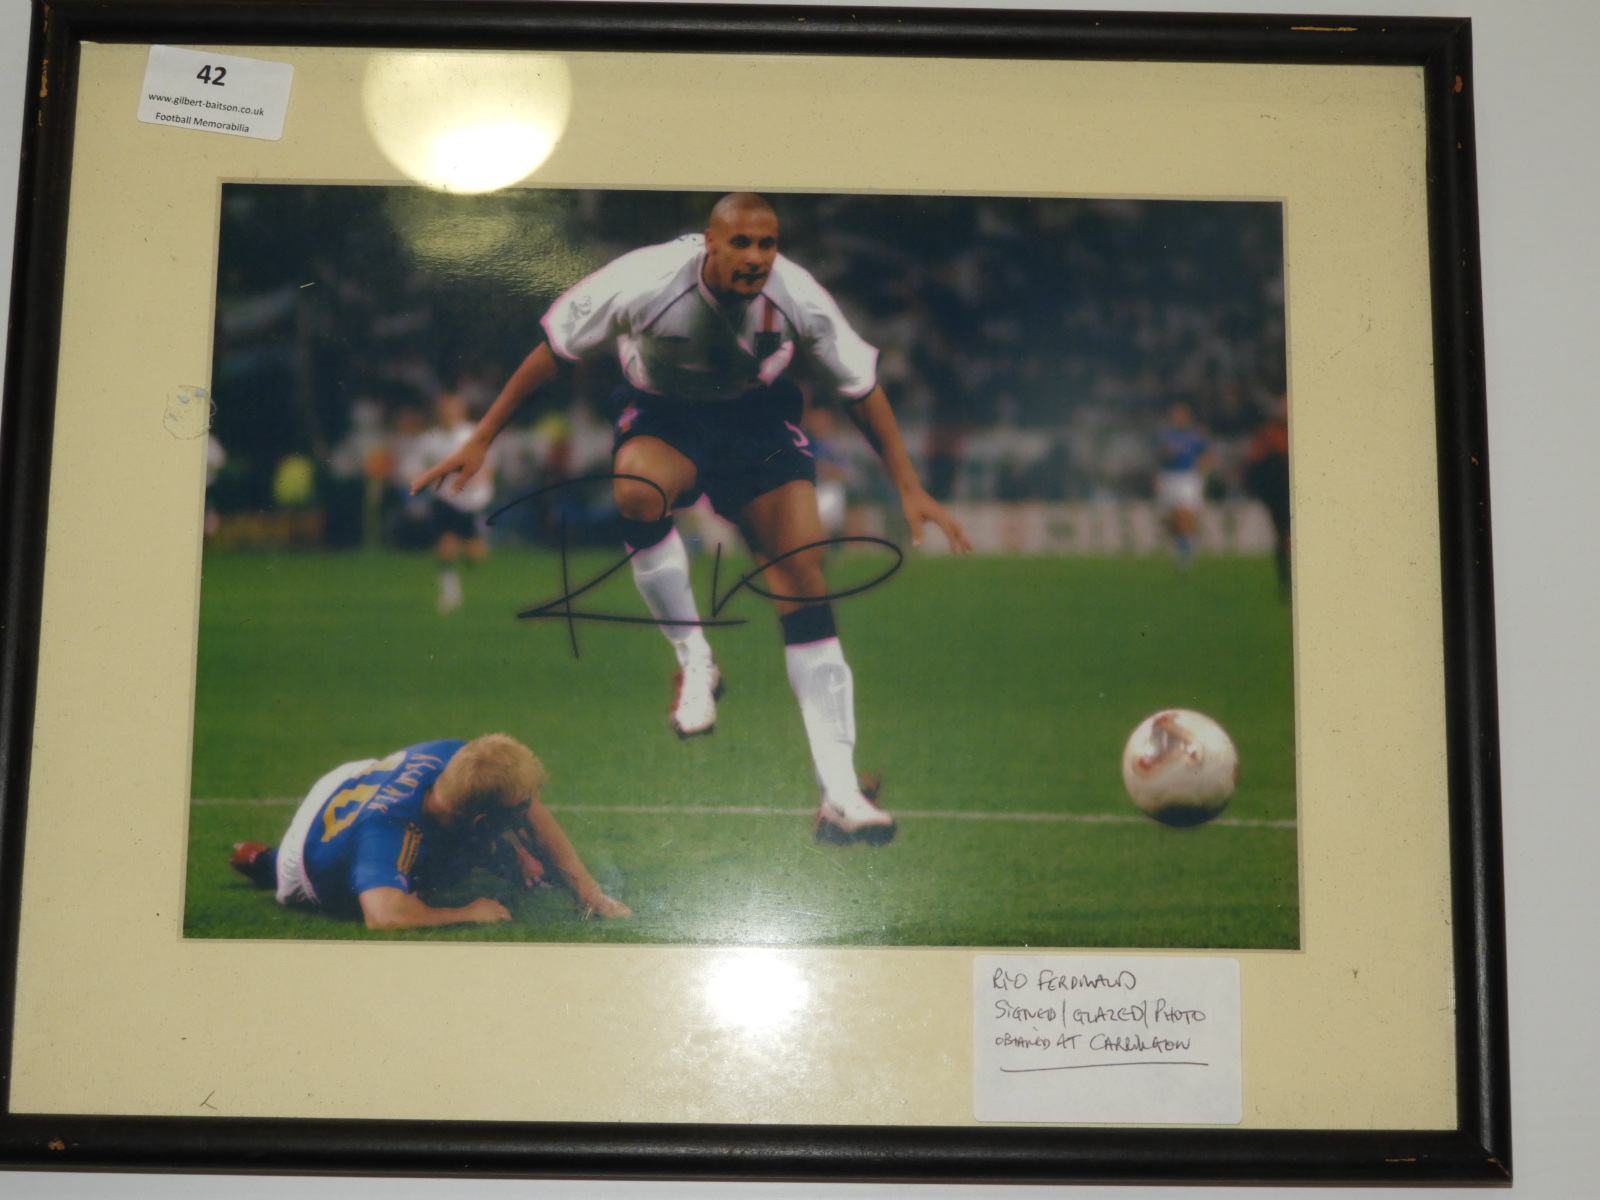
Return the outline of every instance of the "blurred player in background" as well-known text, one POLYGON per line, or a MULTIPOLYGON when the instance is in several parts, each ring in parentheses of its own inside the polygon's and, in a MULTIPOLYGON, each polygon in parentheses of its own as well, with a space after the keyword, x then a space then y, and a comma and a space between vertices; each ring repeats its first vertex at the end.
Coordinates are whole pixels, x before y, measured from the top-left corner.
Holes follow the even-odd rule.
POLYGON ((637 586, 672 645, 679 663, 671 721, 681 738, 713 730, 722 677, 703 632, 691 585, 688 556, 671 514, 705 493, 719 513, 738 524, 756 561, 771 565, 759 582, 774 595, 784 638, 788 675, 803 715, 820 792, 815 831, 820 841, 886 843, 895 835, 895 820, 863 792, 854 766, 855 726, 852 673, 842 654, 823 573, 823 529, 817 505, 815 461, 802 430, 803 394, 783 373, 798 354, 807 357, 816 378, 833 391, 881 458, 899 493, 915 546, 931 520, 958 553, 970 549, 964 530, 919 482, 876 372, 877 353, 849 326, 831 295, 807 272, 778 253, 779 220, 768 202, 752 193, 733 193, 716 202, 705 233, 630 252, 584 280, 557 300, 543 319, 547 340, 526 357, 461 449, 414 481, 414 492, 459 472, 446 494, 462 490, 479 474, 493 439, 524 400, 554 379, 564 363, 607 351, 617 353, 626 380, 615 397, 614 489, 637 586))
POLYGON ((1198 427, 1193 411, 1188 404, 1179 401, 1169 407, 1164 425, 1156 433, 1155 444, 1158 467, 1155 483, 1157 505, 1171 534, 1178 563, 1186 567, 1192 559, 1199 512, 1204 498, 1204 476, 1210 465, 1207 437, 1198 427))
POLYGON ((1287 396, 1279 398, 1265 421, 1253 437, 1246 451, 1244 480, 1246 489, 1266 506, 1274 528, 1274 551, 1280 598, 1287 601, 1291 594, 1291 541, 1288 409, 1287 396))
POLYGON ((849 503, 850 466, 840 440, 834 409, 820 405, 812 405, 807 408, 802 428, 816 465, 816 496, 821 526, 826 537, 833 538, 845 534, 849 503))
POLYGON ((510 911, 498 901, 483 896, 461 907, 433 907, 418 892, 457 885, 475 867, 486 867, 526 887, 542 883, 546 858, 564 886, 574 893, 582 916, 630 917, 629 907, 606 895, 584 866, 568 837, 540 800, 548 776, 541 762, 521 743, 500 733, 469 741, 443 740, 414 745, 383 758, 346 763, 318 780, 304 800, 277 850, 249 842, 236 846, 230 864, 259 887, 274 889, 280 903, 313 907, 336 915, 361 916, 369 929, 390 929, 510 920, 510 911))
POLYGON ((206 469, 206 497, 203 524, 204 534, 208 537, 215 534, 220 526, 220 518, 212 502, 211 489, 223 467, 227 464, 228 455, 221 441, 214 435, 208 435, 207 442, 206 469))
MULTIPOLYGON (((441 614, 449 614, 463 603, 463 591, 458 565, 464 554, 468 563, 482 563, 488 554, 483 515, 493 497, 495 467, 492 453, 486 456, 483 467, 460 489, 443 489, 431 495, 431 520, 439 572, 437 608, 441 614)), ((408 481, 451 457, 473 436, 474 424, 468 419, 465 401, 457 392, 444 392, 436 400, 436 424, 410 443, 400 469, 408 481)))
POLYGON ((416 467, 420 461, 419 446, 429 427, 421 409, 409 403, 399 407, 394 416, 393 425, 387 436, 382 460, 386 465, 386 480, 384 536, 390 543, 403 550, 431 549, 436 540, 432 523, 432 496, 417 497, 410 493, 408 468, 416 467))

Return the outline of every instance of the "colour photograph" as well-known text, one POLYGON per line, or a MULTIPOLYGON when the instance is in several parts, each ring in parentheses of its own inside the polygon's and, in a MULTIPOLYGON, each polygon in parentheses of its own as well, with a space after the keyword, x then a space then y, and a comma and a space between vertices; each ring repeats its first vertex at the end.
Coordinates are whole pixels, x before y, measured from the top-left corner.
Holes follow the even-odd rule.
POLYGON ((1278 201, 533 189, 462 195, 411 187, 232 183, 221 187, 184 926, 190 938, 403 939, 667 944, 1298 949, 1300 940, 1283 206, 1278 201))

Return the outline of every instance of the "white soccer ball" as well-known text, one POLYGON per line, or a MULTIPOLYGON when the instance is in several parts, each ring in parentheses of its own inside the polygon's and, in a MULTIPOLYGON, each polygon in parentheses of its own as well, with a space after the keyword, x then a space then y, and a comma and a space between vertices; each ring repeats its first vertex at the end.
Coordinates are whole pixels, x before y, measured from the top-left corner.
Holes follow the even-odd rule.
POLYGON ((1223 810, 1236 787, 1240 770, 1237 750, 1226 732, 1215 720, 1192 710, 1172 709, 1157 712, 1140 723, 1127 742, 1122 759, 1123 778, 1130 797, 1139 808, 1159 822, 1173 827, 1192 827, 1209 821, 1223 810))

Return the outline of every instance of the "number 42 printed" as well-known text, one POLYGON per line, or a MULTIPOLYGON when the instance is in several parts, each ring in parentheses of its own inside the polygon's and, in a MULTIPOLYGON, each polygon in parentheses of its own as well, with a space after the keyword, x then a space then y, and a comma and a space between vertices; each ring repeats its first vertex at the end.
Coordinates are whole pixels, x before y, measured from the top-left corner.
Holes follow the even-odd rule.
POLYGON ((240 136, 276 141, 283 136, 295 68, 289 63, 159 45, 150 48, 138 111, 138 120, 177 131, 240 136))

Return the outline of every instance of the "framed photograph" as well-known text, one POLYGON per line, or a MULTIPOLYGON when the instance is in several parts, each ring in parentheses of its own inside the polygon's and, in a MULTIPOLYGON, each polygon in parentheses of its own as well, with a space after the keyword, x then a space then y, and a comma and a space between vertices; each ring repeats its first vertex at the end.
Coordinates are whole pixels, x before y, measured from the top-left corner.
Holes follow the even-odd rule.
POLYGON ((1510 1180, 1491 601, 1467 23, 1312 19, 546 4, 65 4, 38 11, 4 430, 4 1161, 15 1166, 813 1179, 1503 1182, 1510 1180))

